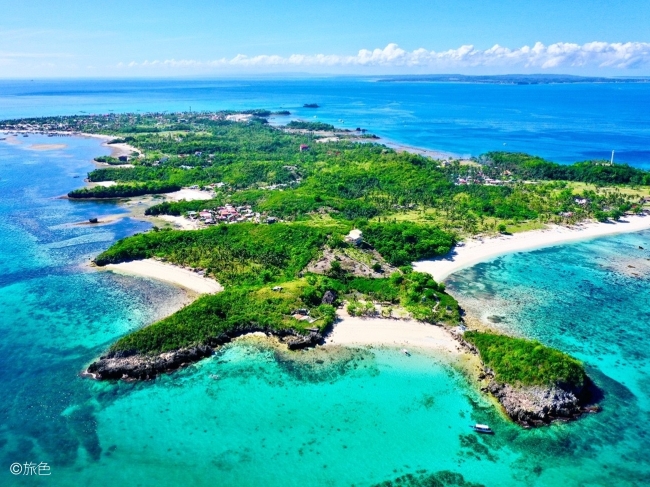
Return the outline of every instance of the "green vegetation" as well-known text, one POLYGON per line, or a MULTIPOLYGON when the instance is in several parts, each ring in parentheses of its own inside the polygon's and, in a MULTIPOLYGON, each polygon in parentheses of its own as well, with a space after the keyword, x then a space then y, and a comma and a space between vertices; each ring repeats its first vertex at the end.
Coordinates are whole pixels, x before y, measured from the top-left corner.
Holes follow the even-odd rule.
POLYGON ((197 200, 187 201, 185 200, 168 202, 164 202, 150 207, 145 210, 145 215, 150 216, 166 215, 179 216, 186 214, 190 211, 199 211, 203 209, 213 209, 223 205, 223 199, 217 200, 197 200))
POLYGON ((496 176, 500 176, 504 171, 509 171, 512 175, 523 179, 534 180, 556 180, 575 181, 605 185, 623 184, 650 185, 650 174, 646 171, 623 164, 611 164, 607 161, 588 161, 580 162, 570 165, 563 165, 551 162, 539 157, 521 153, 495 152, 490 152, 482 156, 496 176))
POLYGON ((148 182, 139 184, 118 184, 110 186, 97 186, 90 188, 83 188, 72 191, 68 193, 68 197, 74 199, 101 198, 117 198, 139 196, 149 194, 156 194, 173 192, 181 189, 180 185, 162 182, 148 182))
MULTIPOLYGON (((480 233, 511 232, 540 227, 546 223, 572 223, 589 218, 604 220, 643 210, 641 198, 648 195, 650 173, 629 166, 593 161, 564 166, 529 155, 491 152, 469 165, 453 161, 444 164, 426 157, 395 150, 364 140, 372 135, 340 130, 319 122, 291 122, 285 127, 272 127, 265 118, 274 115, 266 110, 248 110, 250 120, 244 123, 227 120, 235 112, 118 114, 42 118, 0 122, 0 129, 13 130, 26 124, 44 130, 95 133, 116 137, 110 143, 129 143, 139 155, 131 160, 132 168, 104 167, 88 174, 91 182, 116 181, 117 185, 71 191, 70 198, 115 198, 168 192, 192 185, 215 188, 214 198, 208 201, 163 202, 146 210, 147 215, 183 215, 188 212, 225 205, 251 205, 254 212, 284 220, 273 225, 245 223, 218 226, 198 231, 154 231, 120 240, 96 258, 98 265, 151 257, 200 270, 226 286, 224 293, 203 297, 172 316, 121 339, 112 349, 153 353, 206 342, 221 335, 256 329, 307 334, 309 327, 324 331, 335 319, 330 290, 338 296, 333 305, 346 301, 351 314, 392 316, 397 310, 429 323, 459 324, 459 305, 430 275, 414 272, 408 265, 413 261, 447 253, 460 237, 480 233), (336 253, 363 265, 367 271, 350 275, 335 259, 323 274, 311 274, 305 270, 327 247, 330 255, 336 253), (363 230, 365 244, 359 248, 347 246, 342 238, 354 227, 363 230), (399 271, 380 279, 358 276, 390 267, 401 266, 399 271), (336 132, 337 141, 324 140, 318 131, 336 132), (309 322, 292 316, 296 310, 308 310, 309 322)), ((467 332, 465 337, 478 348, 486 365, 494 370, 498 381, 524 385, 560 383, 582 384, 586 375, 580 363, 557 351, 534 342, 485 333, 467 332)), ((113 157, 101 159, 113 165, 113 157)))
POLYGON ((583 367, 580 362, 557 350, 544 346, 540 342, 510 337, 503 335, 473 331, 468 331, 463 335, 466 341, 476 346, 485 365, 494 371, 496 381, 509 384, 527 386, 538 385, 545 386, 559 384, 569 385, 579 389, 585 384, 586 375, 583 367))
POLYGON ((436 283, 428 274, 412 272, 408 268, 385 279, 355 278, 333 265, 329 275, 309 274, 303 278, 298 276, 324 245, 343 233, 303 224, 283 224, 267 225, 239 224, 220 226, 198 231, 156 231, 136 235, 119 241, 94 260, 99 265, 153 257, 190 267, 202 269, 227 287, 226 291, 217 295, 204 297, 170 317, 124 338, 113 347, 117 350, 134 349, 142 353, 152 353, 204 342, 222 333, 252 328, 277 331, 290 329, 300 333, 307 329, 307 322, 294 320, 290 315, 294 309, 308 309, 310 317, 318 319, 313 326, 323 330, 333 322, 333 306, 321 304, 326 291, 334 291, 342 299, 384 302, 396 307, 401 306, 417 319, 433 323, 457 324, 460 318, 459 309, 455 300, 444 292, 444 285, 436 283), (271 290, 280 285, 281 291, 271 290))
POLYGON ((239 113, 253 115, 253 116, 262 118, 271 116, 272 114, 273 113, 269 110, 263 109, 251 109, 249 110, 245 110, 239 113))
MULTIPOLYGON (((254 116, 248 123, 232 122, 225 117, 235 112, 153 114, 112 114, 97 116, 54 117, 1 122, 0 128, 7 129, 23 124, 73 132, 99 133, 115 137, 114 141, 130 143, 142 155, 132 159, 130 168, 106 167, 90 172, 89 181, 115 181, 121 184, 163 183, 182 186, 220 184, 213 204, 217 206, 225 203, 254 205, 257 211, 292 221, 306 221, 324 213, 344 222, 362 218, 377 223, 406 220, 457 235, 495 233, 501 223, 512 231, 527 223, 574 223, 587 218, 616 219, 626 212, 640 211, 639 198, 648 194, 648 189, 629 193, 629 185, 650 184, 650 173, 623 165, 612 165, 596 161, 564 166, 528 155, 493 152, 479 158, 480 164, 464 165, 455 160, 446 165, 419 155, 400 153, 381 145, 361 142, 362 136, 353 132, 337 131, 338 142, 318 143, 317 129, 336 130, 331 126, 317 122, 292 122, 287 127, 307 127, 306 131, 287 130, 266 124, 263 117, 273 115, 264 110, 248 110, 254 116), (500 179, 500 184, 486 184, 487 178, 500 179), (473 184, 460 184, 460 178, 472 179, 473 184), (309 145, 309 151, 300 151, 300 145, 309 145), (593 188, 579 181, 598 183, 593 188)), ((178 202, 152 208, 150 214, 180 214, 201 209, 201 203, 178 202)))
MULTIPOLYGON (((409 311, 415 319, 430 323, 442 323, 454 326, 460 322, 460 312, 458 304, 455 299, 446 293, 444 284, 435 282, 429 274, 417 272, 413 272, 406 268, 404 272, 398 272, 384 279, 356 278, 347 283, 347 292, 359 292, 363 300, 372 302, 376 301, 391 305, 400 306, 409 311)), ((377 315, 375 307, 365 308, 358 307, 358 298, 353 306, 351 314, 366 315, 377 315)))
POLYGON ((140 234, 120 240, 96 258, 95 262, 100 265, 154 257, 189 267, 205 269, 207 274, 226 286, 233 285, 255 285, 292 280, 317 254, 319 249, 326 241, 326 232, 316 227, 304 225, 259 225, 244 223, 235 225, 222 225, 199 231, 163 231, 140 234))
POLYGON ((327 291, 333 291, 339 296, 334 305, 344 298, 350 300, 353 307, 364 301, 364 311, 357 314, 376 316, 374 301, 389 302, 388 311, 400 305, 412 314, 414 318, 431 323, 457 324, 460 318, 457 302, 444 292, 444 286, 435 282, 428 274, 412 272, 405 274, 398 273, 386 279, 350 278, 346 276, 335 277, 313 274, 304 277, 266 285, 259 285, 259 281, 249 279, 243 284, 233 286, 218 294, 205 296, 171 316, 122 338, 112 346, 112 350, 134 350, 140 353, 158 353, 198 344, 204 344, 224 334, 229 335, 255 330, 271 331, 281 334, 288 331, 305 334, 314 328, 323 333, 335 321, 335 306, 321 302, 327 291), (310 321, 295 319, 292 315, 298 310, 308 310, 310 321))
MULTIPOLYGON (((122 161, 118 158, 110 156, 99 156, 94 158, 95 162, 105 163, 111 165, 117 165, 115 166, 125 165, 129 163, 125 161, 122 161)), ((110 143, 113 141, 109 142, 110 143)))
POLYGON ((107 142, 108 145, 115 144, 129 143, 135 140, 134 139, 133 137, 124 137, 122 138, 116 138, 112 139, 107 142))
POLYGON ((210 338, 216 338, 224 334, 232 336, 242 332, 257 330, 280 332, 292 329, 298 332, 306 333, 308 328, 316 328, 323 331, 334 322, 334 308, 329 305, 315 306, 310 316, 318 316, 317 322, 311 323, 293 318, 290 313, 305 306, 299 296, 301 290, 307 286, 306 281, 301 280, 286 284, 281 292, 276 292, 267 287, 257 289, 241 288, 232 288, 215 295, 206 295, 171 316, 122 338, 112 346, 112 350, 136 350, 141 353, 157 353, 173 350, 191 345, 209 342, 210 338))
POLYGON ((296 129, 300 129, 314 131, 334 131, 336 130, 334 126, 330 124, 319 122, 295 121, 290 121, 286 126, 287 128, 296 129))
POLYGON ((404 222, 402 223, 370 224, 364 227, 364 239, 369 243, 391 264, 396 266, 409 265, 412 261, 430 258, 448 253, 455 243, 455 237, 435 227, 428 227, 404 222))

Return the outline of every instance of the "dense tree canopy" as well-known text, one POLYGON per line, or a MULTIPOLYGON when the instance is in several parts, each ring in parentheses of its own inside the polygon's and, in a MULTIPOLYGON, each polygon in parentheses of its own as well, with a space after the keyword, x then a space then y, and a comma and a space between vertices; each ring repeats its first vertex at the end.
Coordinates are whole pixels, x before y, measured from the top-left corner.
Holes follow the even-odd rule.
POLYGON ((396 266, 409 265, 412 261, 430 258, 448 253, 456 242, 453 236, 435 227, 418 225, 406 222, 396 223, 372 224, 364 227, 364 239, 372 245, 390 263, 396 266))
POLYGON ((570 165, 563 165, 551 162, 539 157, 521 153, 495 152, 488 152, 484 157, 488 166, 492 168, 496 176, 502 175, 504 171, 509 171, 512 175, 531 180, 555 180, 578 181, 605 185, 618 184, 627 184, 650 185, 650 174, 646 171, 623 164, 611 164, 607 161, 588 161, 580 162, 570 165))
POLYGON ((117 198, 139 196, 149 194, 157 194, 173 192, 181 189, 180 185, 171 183, 156 181, 151 182, 131 184, 118 184, 110 186, 96 186, 89 188, 83 188, 72 191, 68 193, 68 197, 74 199, 97 198, 117 198))

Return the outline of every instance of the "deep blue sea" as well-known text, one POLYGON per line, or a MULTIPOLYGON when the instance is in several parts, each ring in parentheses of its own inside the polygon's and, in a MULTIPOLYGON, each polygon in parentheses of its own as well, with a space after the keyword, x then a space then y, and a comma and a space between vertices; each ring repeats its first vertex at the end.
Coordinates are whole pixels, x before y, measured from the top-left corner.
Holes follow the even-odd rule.
POLYGON ((612 149, 616 151, 616 161, 650 168, 650 84, 610 84, 498 85, 460 83, 396 83, 354 78, 323 78, 319 79, 196 80, 74 81, 0 81, 0 119, 17 117, 88 113, 207 110, 261 108, 290 110, 295 117, 318 120, 350 128, 362 127, 390 140, 419 147, 442 150, 455 154, 476 156, 491 150, 521 151, 550 158, 556 162, 569 163, 596 158, 610 159, 612 149), (320 109, 302 109, 304 103, 318 103, 320 109))
MULTIPOLYGON (((88 260, 119 238, 147 229, 150 225, 126 217, 106 226, 81 225, 90 217, 124 213, 115 203, 74 202, 57 197, 78 186, 93 167, 92 157, 106 153, 96 139, 31 137, 0 141, 0 455, 0 485, 94 486, 98 485, 365 486, 406 475, 437 480, 417 485, 555 486, 641 486, 650 484, 650 351, 647 329, 650 317, 650 232, 617 236, 501 257, 450 276, 448 286, 470 313, 512 334, 535 338, 581 358, 604 393, 602 413, 571 423, 527 432, 505 420, 492 403, 443 358, 418 353, 409 358, 392 350, 369 349, 322 356, 305 353, 296 361, 263 342, 248 340, 225 347, 219 354, 188 369, 142 384, 100 383, 79 377, 79 372, 117 338, 167 314, 186 298, 180 291, 165 284, 91 269, 88 260), (11 475, 11 464, 48 463, 50 477, 11 475), (497 431, 493 437, 472 435, 468 425, 485 421, 497 431), (66 146, 44 152, 31 146, 56 142, 66 146)), ((649 168, 650 138, 649 117, 650 85, 574 85, 516 86, 380 83, 345 78, 316 80, 198 81, 70 81, 0 82, 0 118, 57 114, 192 109, 252 108, 288 109, 300 116, 365 128, 397 142, 462 154, 475 154, 494 149, 523 150, 564 162, 609 155, 612 149, 633 164, 649 168), (315 111, 299 107, 312 101, 323 106, 315 111)))

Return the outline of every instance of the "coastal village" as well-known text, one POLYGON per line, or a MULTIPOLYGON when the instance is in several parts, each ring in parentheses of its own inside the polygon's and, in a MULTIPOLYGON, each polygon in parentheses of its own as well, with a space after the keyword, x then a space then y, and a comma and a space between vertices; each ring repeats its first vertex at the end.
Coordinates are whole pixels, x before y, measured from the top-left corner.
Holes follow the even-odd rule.
POLYGON ((191 211, 187 212, 187 217, 190 221, 204 224, 205 225, 212 225, 221 223, 226 224, 249 222, 256 223, 265 223, 269 224, 276 223, 278 219, 271 216, 263 216, 258 212, 254 212, 250 205, 236 207, 229 204, 211 209, 204 209, 200 211, 191 211))

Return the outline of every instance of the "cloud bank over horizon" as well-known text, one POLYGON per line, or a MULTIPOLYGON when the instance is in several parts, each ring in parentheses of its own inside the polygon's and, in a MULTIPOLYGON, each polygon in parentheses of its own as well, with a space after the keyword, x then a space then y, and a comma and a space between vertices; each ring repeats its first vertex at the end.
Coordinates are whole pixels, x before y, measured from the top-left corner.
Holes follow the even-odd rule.
POLYGON ((302 68, 335 68, 339 71, 349 69, 362 73, 365 68, 410 72, 425 69, 435 70, 464 69, 513 69, 570 70, 579 71, 583 69, 617 71, 622 72, 650 67, 650 43, 644 42, 611 43, 605 42, 591 42, 580 45, 572 43, 558 43, 547 45, 538 42, 532 46, 511 49, 497 44, 488 49, 477 49, 472 45, 464 45, 456 49, 436 52, 421 48, 408 52, 392 42, 382 49, 362 49, 355 55, 317 54, 293 54, 288 56, 272 55, 261 55, 251 56, 240 54, 230 59, 224 58, 206 61, 186 59, 174 59, 121 63, 117 66, 122 69, 135 68, 139 70, 155 68, 173 70, 195 70, 210 71, 216 68, 256 68, 291 69, 302 68))

